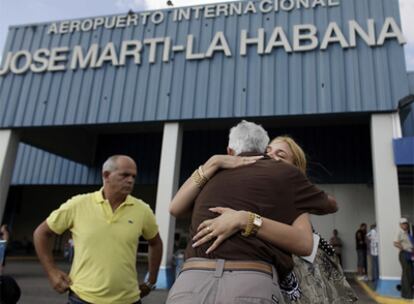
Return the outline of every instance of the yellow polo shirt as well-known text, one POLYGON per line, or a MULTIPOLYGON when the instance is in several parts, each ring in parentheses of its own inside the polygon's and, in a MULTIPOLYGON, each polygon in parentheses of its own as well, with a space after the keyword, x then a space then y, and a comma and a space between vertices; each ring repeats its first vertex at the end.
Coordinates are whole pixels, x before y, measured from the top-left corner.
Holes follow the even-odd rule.
POLYGON ((141 235, 146 239, 153 239, 159 231, 151 208, 143 201, 130 196, 113 212, 109 202, 104 199, 101 190, 92 193, 77 195, 61 205, 59 209, 53 211, 47 219, 47 224, 55 233, 60 234, 69 229, 72 234, 75 251, 70 277, 73 283, 70 288, 85 301, 100 304, 128 304, 136 301, 141 297, 138 285, 136 266, 136 257, 138 240, 141 235))

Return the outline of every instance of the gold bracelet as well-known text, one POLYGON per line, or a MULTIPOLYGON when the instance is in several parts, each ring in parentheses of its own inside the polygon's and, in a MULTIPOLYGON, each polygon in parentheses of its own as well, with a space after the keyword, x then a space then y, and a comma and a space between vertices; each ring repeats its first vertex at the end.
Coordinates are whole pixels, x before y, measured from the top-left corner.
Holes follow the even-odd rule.
POLYGON ((198 169, 196 169, 193 173, 191 177, 193 181, 200 189, 204 187, 204 186, 208 180, 204 177, 201 176, 198 169))
POLYGON ((248 221, 246 226, 244 230, 241 234, 243 235, 241 236, 247 237, 251 235, 253 228, 253 221, 254 223, 255 214, 251 212, 248 212, 248 221))
POLYGON ((260 215, 256 214, 254 214, 253 226, 252 228, 251 235, 256 236, 258 232, 258 230, 262 227, 263 221, 262 217, 260 215))
POLYGON ((198 169, 199 173, 202 178, 207 180, 208 182, 209 178, 204 174, 203 168, 202 170, 202 165, 200 165, 198 169))

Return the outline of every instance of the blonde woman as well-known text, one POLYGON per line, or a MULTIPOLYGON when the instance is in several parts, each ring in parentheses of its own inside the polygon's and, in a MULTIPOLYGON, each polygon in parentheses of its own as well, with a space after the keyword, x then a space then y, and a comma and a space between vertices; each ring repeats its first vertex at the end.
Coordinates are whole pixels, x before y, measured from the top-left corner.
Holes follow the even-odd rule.
MULTIPOLYGON (((298 279, 302 294, 297 298, 295 293, 289 284, 289 280, 285 280, 286 288, 284 293, 286 301, 295 301, 295 303, 345 303, 357 301, 357 297, 347 281, 344 275, 338 259, 334 252, 334 250, 325 239, 320 238, 319 244, 315 260, 311 264, 300 257, 294 256, 295 267, 292 276, 295 275, 298 279)), ((279 136, 272 140, 267 149, 267 154, 274 159, 280 159, 293 165, 300 169, 306 176, 307 162, 305 154, 301 147, 290 136, 279 136)), ((332 201, 335 198, 331 197, 332 201)))

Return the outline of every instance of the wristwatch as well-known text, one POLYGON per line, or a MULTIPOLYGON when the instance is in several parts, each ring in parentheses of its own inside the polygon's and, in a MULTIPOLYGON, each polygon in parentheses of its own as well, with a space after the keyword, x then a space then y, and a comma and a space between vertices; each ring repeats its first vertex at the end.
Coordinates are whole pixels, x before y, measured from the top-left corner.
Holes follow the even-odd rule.
POLYGON ((156 283, 153 284, 148 281, 145 281, 144 284, 151 290, 157 289, 156 288, 156 283))
POLYGON ((256 235, 258 230, 261 228, 262 224, 263 221, 261 216, 252 212, 248 212, 248 219, 247 224, 244 230, 241 232, 242 236, 248 237, 252 235, 256 235))
POLYGON ((251 233, 252 235, 256 235, 258 231, 262 226, 263 222, 263 220, 261 216, 257 214, 254 214, 253 225, 251 233))

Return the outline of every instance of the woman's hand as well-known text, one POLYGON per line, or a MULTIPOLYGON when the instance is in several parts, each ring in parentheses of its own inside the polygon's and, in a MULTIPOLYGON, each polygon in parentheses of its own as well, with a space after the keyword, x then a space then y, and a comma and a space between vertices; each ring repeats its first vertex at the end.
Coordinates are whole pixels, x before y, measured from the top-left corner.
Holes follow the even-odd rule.
POLYGON ((222 169, 231 169, 243 166, 252 164, 263 157, 263 155, 255 156, 243 156, 221 155, 213 155, 203 166, 204 174, 205 172, 206 177, 211 178, 215 174, 217 170, 222 169))
POLYGON ((207 249, 206 254, 208 254, 215 250, 221 243, 235 233, 241 230, 246 226, 248 219, 248 213, 245 211, 237 211, 229 208, 217 207, 215 208, 210 208, 209 210, 216 213, 220 214, 219 216, 213 219, 206 220, 201 223, 197 229, 197 234, 192 238, 195 243, 191 246, 197 247, 215 238, 216 238, 212 245, 207 249))
POLYGON ((212 157, 217 159, 215 159, 215 160, 221 169, 228 169, 235 168, 255 163, 256 161, 263 158, 264 157, 263 155, 255 156, 244 156, 222 155, 216 155, 212 157))

